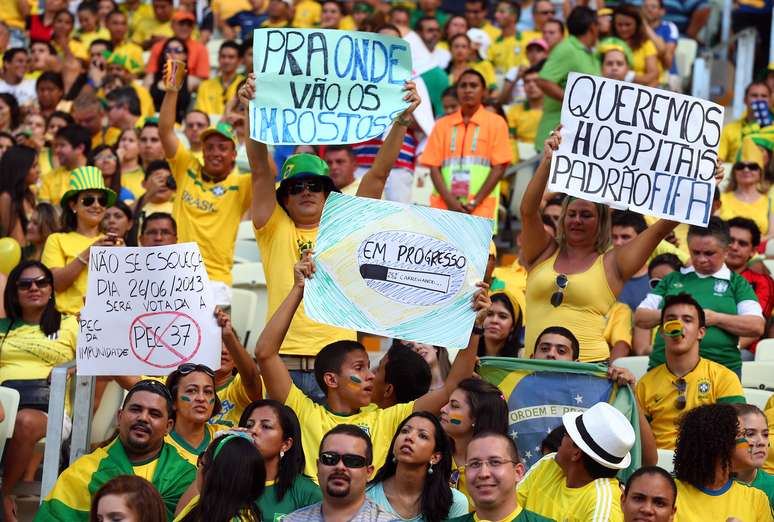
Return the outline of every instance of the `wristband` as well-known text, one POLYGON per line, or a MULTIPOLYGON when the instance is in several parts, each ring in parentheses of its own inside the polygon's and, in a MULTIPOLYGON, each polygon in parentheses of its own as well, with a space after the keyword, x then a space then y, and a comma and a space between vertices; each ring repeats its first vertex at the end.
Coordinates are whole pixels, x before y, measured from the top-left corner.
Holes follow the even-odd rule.
POLYGON ((475 335, 483 335, 484 331, 483 327, 478 326, 474 325, 472 329, 472 334, 475 335))
POLYGON ((404 116, 400 115, 394 119, 393 122, 397 124, 405 127, 409 127, 411 123, 411 122, 410 118, 404 118, 402 117, 404 116))
POLYGON ((634 71, 629 71, 625 76, 625 81, 629 82, 633 82, 636 75, 634 71))

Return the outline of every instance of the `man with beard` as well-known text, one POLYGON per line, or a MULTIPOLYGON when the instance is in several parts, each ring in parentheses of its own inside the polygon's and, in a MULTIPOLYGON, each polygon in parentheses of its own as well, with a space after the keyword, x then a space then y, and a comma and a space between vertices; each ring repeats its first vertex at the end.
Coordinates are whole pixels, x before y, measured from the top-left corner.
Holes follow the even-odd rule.
POLYGON ((365 496, 365 487, 369 476, 373 473, 372 456, 372 445, 369 435, 361 428, 351 424, 341 424, 328 431, 321 441, 317 463, 318 478, 324 501, 298 510, 285 517, 284 522, 304 522, 334 520, 345 520, 351 522, 387 522, 396 518, 365 496))
POLYGON ((174 516, 175 508, 181 496, 196 477, 196 468, 181 457, 174 447, 164 442, 164 436, 172 429, 173 421, 170 416, 173 407, 171 395, 163 384, 154 380, 143 380, 134 385, 129 391, 118 414, 118 436, 107 445, 83 456, 66 469, 59 477, 54 487, 42 504, 35 518, 36 521, 62 520, 89 520, 91 497, 106 482, 119 475, 137 475, 151 482, 163 499, 170 521, 174 516))

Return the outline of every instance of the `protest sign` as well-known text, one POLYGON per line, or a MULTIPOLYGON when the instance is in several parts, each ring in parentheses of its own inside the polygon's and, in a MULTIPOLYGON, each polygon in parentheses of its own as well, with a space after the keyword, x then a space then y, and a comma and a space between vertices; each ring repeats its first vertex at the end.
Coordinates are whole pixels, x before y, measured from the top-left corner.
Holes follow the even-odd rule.
POLYGON ((408 43, 396 37, 360 32, 317 29, 256 29, 254 33, 253 56, 256 79, 256 96, 249 107, 251 138, 267 144, 334 144, 357 143, 381 136, 392 122, 408 106, 403 89, 404 82, 411 78, 411 56, 408 43))
POLYGON ((562 142, 552 159, 548 190, 565 193, 584 199, 691 224, 706 225, 712 212, 712 204, 715 187, 714 175, 723 121, 724 108, 712 102, 650 87, 571 72, 565 89, 561 116, 562 126, 562 142))
POLYGON ((471 305, 476 282, 482 280, 487 258, 492 225, 490 220, 455 212, 331 193, 324 207, 315 249, 316 274, 306 283, 304 309, 309 317, 320 322, 384 336, 454 348, 467 347, 475 315, 471 305))
POLYGON ((80 325, 77 348, 77 372, 82 375, 166 375, 185 362, 205 364, 214 369, 220 368, 221 332, 214 318, 214 300, 201 254, 195 242, 175 245, 155 247, 92 247, 90 251, 86 305, 82 310, 79 320, 80 325))

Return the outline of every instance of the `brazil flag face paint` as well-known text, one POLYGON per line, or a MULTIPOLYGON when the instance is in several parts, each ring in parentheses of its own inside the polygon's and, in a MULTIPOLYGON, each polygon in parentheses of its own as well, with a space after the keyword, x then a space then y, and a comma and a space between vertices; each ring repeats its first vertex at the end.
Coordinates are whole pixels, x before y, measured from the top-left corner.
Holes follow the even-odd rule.
POLYGON ((684 336, 683 325, 681 321, 677 320, 671 320, 663 323, 662 330, 665 335, 671 337, 680 337, 684 336))

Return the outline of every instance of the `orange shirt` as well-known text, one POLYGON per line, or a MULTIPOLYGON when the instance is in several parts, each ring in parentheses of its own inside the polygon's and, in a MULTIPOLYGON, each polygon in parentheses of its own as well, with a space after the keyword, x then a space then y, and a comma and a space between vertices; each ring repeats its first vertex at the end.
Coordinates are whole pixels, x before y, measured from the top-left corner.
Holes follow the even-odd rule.
MULTIPOLYGON (((202 43, 190 38, 186 44, 188 55, 187 65, 189 74, 202 79, 208 79, 210 76, 210 68, 208 51, 202 43)), ((155 74, 157 70, 159 56, 167 40, 162 40, 155 43, 151 48, 150 56, 146 65, 146 71, 155 74)))

